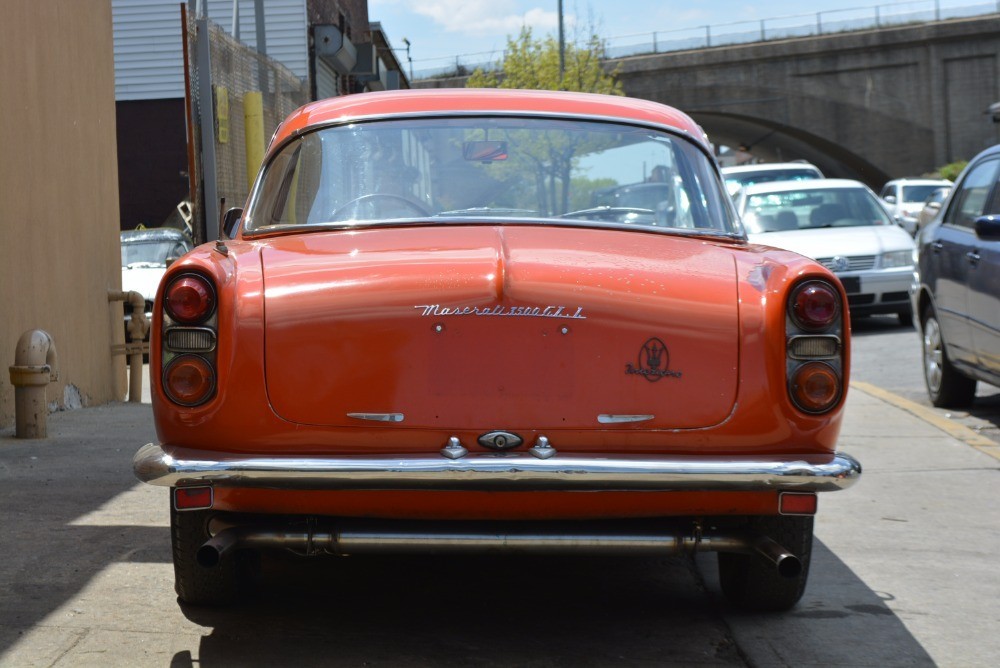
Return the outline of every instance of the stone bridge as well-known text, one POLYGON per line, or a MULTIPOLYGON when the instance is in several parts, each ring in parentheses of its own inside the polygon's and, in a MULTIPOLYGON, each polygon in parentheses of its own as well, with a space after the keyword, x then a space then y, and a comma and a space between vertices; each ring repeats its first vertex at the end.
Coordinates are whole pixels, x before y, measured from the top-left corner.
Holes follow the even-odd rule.
POLYGON ((626 95, 670 104, 691 114, 716 144, 745 148, 756 157, 770 161, 805 159, 818 165, 826 175, 860 179, 877 188, 889 178, 924 174, 955 160, 968 159, 987 146, 1000 142, 1000 127, 986 110, 1000 99, 1000 13, 973 18, 670 53, 628 57, 607 61, 611 68, 617 67, 626 95))
MULTIPOLYGON (((889 178, 922 175, 956 160, 970 159, 982 149, 1000 142, 1000 127, 986 110, 1000 99, 1000 13, 976 17, 684 51, 625 57, 606 61, 609 69, 616 69, 627 95, 675 105, 695 118, 717 145, 746 148, 754 157, 768 161, 804 159, 816 164, 829 176, 859 179, 878 189, 889 178)), ((464 87, 464 77, 415 81, 414 87, 464 87)))

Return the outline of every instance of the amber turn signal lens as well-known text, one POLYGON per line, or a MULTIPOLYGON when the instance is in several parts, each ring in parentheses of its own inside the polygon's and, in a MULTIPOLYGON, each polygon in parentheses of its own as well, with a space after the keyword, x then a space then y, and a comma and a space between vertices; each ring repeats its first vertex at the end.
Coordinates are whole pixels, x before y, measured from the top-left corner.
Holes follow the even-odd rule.
POLYGON ((169 316, 175 321, 186 324, 193 324, 203 321, 213 312, 215 304, 215 294, 208 280, 200 276, 191 274, 181 276, 173 280, 164 291, 164 308, 169 316))
POLYGON ((796 405, 804 411, 811 413, 818 413, 826 411, 833 407, 841 395, 841 382, 838 374, 830 365, 820 362, 810 362, 796 369, 791 380, 791 395, 796 405))
POLYGON ((840 300, 838 292, 830 284, 820 281, 808 281, 799 286, 793 293, 789 306, 793 321, 803 329, 809 331, 817 331, 827 329, 835 323, 840 313, 840 300))
POLYGON ((163 386, 166 393, 171 400, 183 406, 196 406, 208 400, 214 390, 215 384, 215 376, 214 371, 207 361, 201 357, 194 355, 182 355, 172 360, 163 373, 163 386))

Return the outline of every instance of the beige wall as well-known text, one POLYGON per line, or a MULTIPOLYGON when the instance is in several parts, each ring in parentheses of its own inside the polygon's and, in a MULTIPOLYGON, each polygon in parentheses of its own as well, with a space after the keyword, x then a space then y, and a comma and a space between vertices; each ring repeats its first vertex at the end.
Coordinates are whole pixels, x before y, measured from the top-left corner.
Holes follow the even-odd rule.
POLYGON ((72 408, 78 396, 85 406, 121 399, 124 392, 124 359, 110 355, 110 345, 123 339, 121 318, 107 301, 107 291, 120 289, 120 265, 111 2, 107 0, 4 0, 0 28, 0 428, 13 425, 14 395, 8 372, 20 334, 37 327, 53 335, 59 358, 60 381, 48 386, 48 401, 72 408))

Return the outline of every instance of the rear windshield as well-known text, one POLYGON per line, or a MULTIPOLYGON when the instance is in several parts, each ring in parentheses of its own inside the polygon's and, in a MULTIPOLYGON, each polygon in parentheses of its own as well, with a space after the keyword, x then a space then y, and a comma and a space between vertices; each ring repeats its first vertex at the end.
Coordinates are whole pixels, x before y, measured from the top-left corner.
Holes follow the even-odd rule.
POLYGON ((933 184, 929 185, 915 185, 903 186, 902 191, 902 201, 913 203, 922 203, 942 186, 940 184, 933 184))
POLYGON ((443 224, 472 221, 631 226, 740 234, 735 214, 725 194, 714 161, 688 139, 656 130, 606 122, 514 117, 465 117, 366 122, 323 128, 293 139, 270 161, 255 191, 246 221, 247 231, 265 231, 293 226, 355 227, 402 223, 443 224))
POLYGON ((743 221, 749 233, 758 233, 817 228, 882 225, 891 225, 892 221, 871 193, 862 187, 848 188, 815 189, 755 194, 747 197, 743 211, 743 221))
POLYGON ((740 188, 758 183, 768 183, 782 181, 788 181, 805 180, 823 178, 816 168, 806 167, 800 168, 774 169, 756 171, 749 171, 736 174, 725 175, 725 181, 729 192, 735 192, 740 188))
POLYGON ((168 259, 176 259, 182 256, 190 249, 190 245, 181 241, 169 239, 163 240, 148 239, 139 241, 122 241, 121 245, 122 267, 166 267, 168 259))

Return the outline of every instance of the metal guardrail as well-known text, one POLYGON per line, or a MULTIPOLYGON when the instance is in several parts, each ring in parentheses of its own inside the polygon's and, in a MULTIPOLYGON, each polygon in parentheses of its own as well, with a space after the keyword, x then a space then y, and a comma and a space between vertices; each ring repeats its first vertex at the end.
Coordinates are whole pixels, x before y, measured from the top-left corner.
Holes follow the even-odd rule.
MULTIPOLYGON (((615 58, 806 37, 853 31, 893 27, 1000 13, 1000 1, 969 4, 968 0, 916 0, 826 11, 663 31, 655 31, 612 37, 604 40, 606 58, 615 58)), ((414 70, 411 78, 415 80, 448 76, 461 76, 470 74, 477 69, 489 70, 497 68, 506 53, 501 50, 412 61, 415 65, 428 64, 414 70)))

